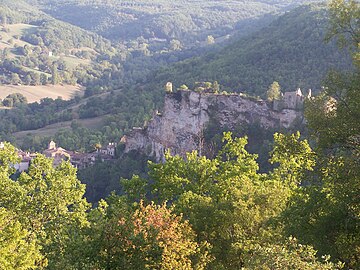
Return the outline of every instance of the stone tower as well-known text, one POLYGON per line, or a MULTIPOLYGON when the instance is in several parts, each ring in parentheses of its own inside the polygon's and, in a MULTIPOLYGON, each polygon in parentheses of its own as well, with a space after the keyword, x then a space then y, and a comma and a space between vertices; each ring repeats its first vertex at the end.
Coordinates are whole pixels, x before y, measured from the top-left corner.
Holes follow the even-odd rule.
POLYGON ((173 86, 172 82, 167 82, 165 86, 165 88, 166 92, 167 92, 171 93, 173 90, 173 86))
POLYGON ((53 141, 51 141, 48 146, 48 149, 51 150, 56 149, 56 143, 53 141))

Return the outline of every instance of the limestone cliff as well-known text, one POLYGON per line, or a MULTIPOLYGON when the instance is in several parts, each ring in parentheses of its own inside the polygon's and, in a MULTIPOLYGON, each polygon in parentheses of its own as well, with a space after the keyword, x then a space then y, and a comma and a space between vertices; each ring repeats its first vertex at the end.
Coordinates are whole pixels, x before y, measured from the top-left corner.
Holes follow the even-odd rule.
POLYGON ((297 119, 302 118, 302 112, 297 110, 289 109, 284 109, 280 111, 273 110, 267 102, 248 98, 238 94, 227 95, 210 93, 201 93, 190 91, 177 91, 179 92, 166 94, 164 107, 162 113, 155 113, 151 121, 143 128, 134 128, 130 134, 121 138, 125 145, 125 153, 134 150, 138 150, 148 155, 155 156, 156 160, 163 160, 165 149, 170 149, 173 154, 185 155, 185 153, 199 148, 204 129, 211 119, 216 118, 218 123, 223 127, 232 128, 240 124, 249 123, 258 123, 265 128, 287 128, 297 119))

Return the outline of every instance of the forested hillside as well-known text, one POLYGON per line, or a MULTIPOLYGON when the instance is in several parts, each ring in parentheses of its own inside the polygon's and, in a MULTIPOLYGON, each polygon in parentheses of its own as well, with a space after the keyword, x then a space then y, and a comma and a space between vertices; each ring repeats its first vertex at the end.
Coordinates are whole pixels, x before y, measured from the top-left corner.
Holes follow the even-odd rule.
POLYGON ((324 43, 326 32, 328 28, 328 15, 324 6, 313 5, 300 7, 285 14, 273 22, 269 26, 218 51, 183 61, 156 73, 156 80, 160 82, 172 81, 178 87, 182 84, 188 84, 189 87, 193 87, 196 81, 218 81, 224 90, 241 91, 256 95, 262 96, 273 81, 277 81, 284 91, 291 91, 298 88, 319 90, 322 85, 322 80, 330 69, 349 69, 351 65, 351 60, 347 51, 338 48, 335 41, 324 43))
POLYGON ((261 17, 274 14, 296 5, 300 5, 306 1, 283 0, 271 1, 258 0, 248 1, 194 1, 190 0, 174 1, 157 0, 152 2, 142 0, 118 1, 80 1, 72 0, 60 1, 38 0, 44 11, 55 17, 95 32, 105 37, 113 40, 130 41, 141 37, 151 42, 154 39, 165 39, 169 41, 173 39, 185 46, 193 45, 197 42, 204 42, 209 34, 215 37, 223 37, 236 31, 248 31, 247 27, 254 28, 257 20, 261 17))
MULTIPOLYGON (((47 15, 34 7, 27 4, 23 1, 15 1, 3 0, 0 4, 0 21, 1 25, 0 34, 0 45, 1 51, 0 60, 1 66, 0 83, 5 84, 45 85, 49 83, 54 84, 64 83, 65 84, 74 84, 78 83, 91 89, 96 88, 98 81, 102 79, 102 76, 108 76, 106 72, 109 68, 107 63, 104 63, 105 56, 109 54, 114 55, 116 51, 110 42, 96 34, 87 31, 75 26, 55 19, 47 15)), ((114 74, 118 71, 118 67, 112 66, 111 70, 114 74)), ((116 54, 121 55, 122 51, 116 54)))

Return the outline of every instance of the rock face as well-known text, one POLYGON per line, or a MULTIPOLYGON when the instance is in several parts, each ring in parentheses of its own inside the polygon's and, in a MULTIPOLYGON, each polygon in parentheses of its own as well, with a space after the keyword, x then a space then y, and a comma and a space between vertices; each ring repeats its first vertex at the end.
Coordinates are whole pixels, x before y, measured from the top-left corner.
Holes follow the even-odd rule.
POLYGON ((140 151, 148 155, 155 156, 157 161, 163 160, 165 150, 170 149, 173 154, 177 154, 184 156, 186 152, 194 150, 200 150, 203 131, 211 120, 215 119, 220 126, 224 127, 233 128, 241 124, 259 123, 263 128, 287 128, 297 119, 302 119, 303 115, 301 111, 290 109, 285 109, 280 111, 276 111, 271 108, 271 105, 265 102, 252 99, 236 94, 228 95, 209 93, 201 93, 189 91, 179 91, 175 93, 167 93, 165 99, 163 113, 155 113, 152 119, 146 127, 142 128, 134 128, 130 134, 122 138, 122 142, 125 143, 125 153, 134 150, 140 151))

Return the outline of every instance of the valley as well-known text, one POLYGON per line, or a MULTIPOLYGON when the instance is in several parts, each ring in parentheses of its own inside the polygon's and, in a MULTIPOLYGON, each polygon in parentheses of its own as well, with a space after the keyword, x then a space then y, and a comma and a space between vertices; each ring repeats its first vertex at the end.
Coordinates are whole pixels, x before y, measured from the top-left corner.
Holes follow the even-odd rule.
POLYGON ((246 1, 216 0, 0 0, 0 270, 110 270, 190 269, 203 270, 262 269, 347 270, 360 269, 360 121, 360 5, 358 0, 253 0, 246 1))
MULTIPOLYGON (((111 41, 62 22, 58 22, 68 30, 61 32, 62 40, 70 40, 66 45, 61 41, 61 46, 55 49, 52 44, 59 44, 54 22, 49 16, 53 12, 60 12, 61 8, 69 8, 78 5, 70 1, 60 2, 48 9, 46 1, 34 1, 33 7, 40 7, 36 16, 46 18, 46 24, 37 25, 26 20, 13 24, 9 31, 13 35, 29 31, 41 41, 46 43, 42 50, 38 45, 24 44, 25 47, 31 49, 28 56, 18 54, 13 45, 9 52, 9 58, 4 62, 6 81, 18 84, 38 84, 41 75, 40 85, 45 83, 44 87, 61 82, 81 85, 84 89, 84 98, 55 109, 51 121, 44 119, 40 121, 30 120, 37 123, 32 129, 41 129, 47 125, 80 119, 82 120, 106 116, 103 125, 111 128, 101 136, 100 142, 118 140, 134 126, 141 126, 144 121, 149 119, 153 111, 162 107, 164 96, 163 86, 170 80, 176 89, 184 84, 193 89, 196 82, 207 81, 212 83, 218 81, 221 91, 242 92, 263 98, 267 89, 272 82, 278 81, 283 91, 291 91, 299 87, 303 89, 312 88, 315 93, 322 88, 321 82, 328 70, 336 66, 345 69, 351 69, 351 60, 345 51, 339 51, 334 42, 327 44, 323 42, 327 19, 324 6, 307 6, 288 11, 282 16, 280 10, 285 9, 289 2, 285 1, 272 6, 273 11, 278 10, 280 17, 269 20, 265 29, 255 28, 246 35, 235 36, 224 43, 201 45, 197 48, 177 47, 176 42, 164 51, 164 47, 153 50, 149 40, 136 38, 137 42, 111 41), (34 58, 37 50, 48 52, 40 57, 41 62, 37 64, 34 58), (71 45, 80 42, 77 46, 71 45)), ((11 114, 4 118, 3 131, 6 138, 13 140, 10 130, 19 132, 30 128, 18 126, 9 130, 8 126, 17 118, 11 114)), ((75 13, 87 7, 85 4, 72 9, 75 13)), ((15 41, 25 42, 23 36, 15 41)), ((48 138, 43 137, 43 148, 48 138)), ((64 144, 64 147, 71 149, 71 145, 64 144)), ((260 12, 266 12, 262 8, 258 5, 260 12)), ((213 35, 215 41, 221 36, 213 35)), ((102 12, 100 8, 91 12, 102 12)), ((143 8, 135 5, 134 10, 143 8)), ((168 42, 169 38, 160 37, 168 42)), ((30 147, 30 144, 18 146, 30 147)))

